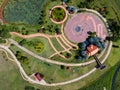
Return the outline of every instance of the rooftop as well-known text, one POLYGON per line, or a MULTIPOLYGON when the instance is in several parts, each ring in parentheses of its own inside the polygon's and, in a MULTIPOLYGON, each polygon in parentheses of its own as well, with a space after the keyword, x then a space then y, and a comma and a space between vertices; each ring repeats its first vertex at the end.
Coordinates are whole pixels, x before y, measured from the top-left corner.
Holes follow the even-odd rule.
POLYGON ((96 54, 99 50, 99 48, 95 45, 92 44, 88 46, 87 49, 87 54, 88 56, 92 56, 96 54))

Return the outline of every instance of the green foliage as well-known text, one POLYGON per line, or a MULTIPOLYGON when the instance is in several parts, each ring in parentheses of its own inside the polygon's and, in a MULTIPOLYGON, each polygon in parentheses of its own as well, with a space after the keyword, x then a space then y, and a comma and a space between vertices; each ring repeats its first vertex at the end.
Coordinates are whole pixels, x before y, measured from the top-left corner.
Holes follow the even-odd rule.
POLYGON ((6 40, 1 38, 0 39, 0 43, 2 43, 2 44, 6 42, 6 40))
POLYGON ((25 90, 35 90, 35 88, 31 86, 25 86, 25 90))
POLYGON ((0 37, 5 38, 3 39, 8 38, 10 37, 10 34, 7 32, 9 32, 9 28, 8 28, 4 25, 5 26, 1 26, 0 31, 0 37))
POLYGON ((118 22, 113 19, 109 19, 108 23, 109 23, 111 31, 113 36, 112 35, 112 40, 115 41, 120 40, 120 25, 117 23, 118 22))
POLYGON ((38 52, 39 52, 43 51, 44 47, 44 44, 41 42, 37 42, 34 47, 34 49, 38 52))
POLYGON ((17 50, 15 55, 19 61, 23 64, 23 63, 28 64, 28 59, 29 61, 28 57, 25 56, 21 53, 23 52, 18 51, 17 50))
POLYGON ((62 21, 65 17, 65 13, 64 9, 60 8, 56 8, 52 10, 52 19, 58 21, 56 22, 62 21))
POLYGON ((27 39, 23 39, 18 43, 22 46, 27 43, 26 40, 27 39))

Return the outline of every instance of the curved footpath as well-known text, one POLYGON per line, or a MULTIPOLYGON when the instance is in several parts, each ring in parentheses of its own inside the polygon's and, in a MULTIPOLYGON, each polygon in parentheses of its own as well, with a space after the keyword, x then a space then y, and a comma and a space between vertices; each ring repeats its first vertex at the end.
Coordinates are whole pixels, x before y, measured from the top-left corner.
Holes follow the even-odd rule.
MULTIPOLYGON (((13 39, 9 39, 9 41, 12 45, 13 44, 25 52, 34 57, 40 60, 45 62, 59 65, 70 66, 83 66, 88 65, 94 62, 95 62, 95 60, 87 61, 89 62, 79 63, 66 63, 53 60, 48 59, 35 54, 35 53, 32 52, 25 48, 21 46, 15 41, 13 39)), ((99 57, 98 58, 102 57, 102 56, 107 48, 108 47, 106 47, 99 57)), ((108 49, 112 49, 111 48, 110 44, 108 49)), ((111 41, 111 43, 112 43, 112 42, 111 41)))
MULTIPOLYGON (((57 83, 50 83, 52 84, 44 83, 40 83, 39 81, 35 81, 30 78, 25 72, 20 63, 12 52, 8 47, 1 45, 0 44, 0 48, 2 48, 6 50, 6 51, 10 53, 10 56, 11 54, 16 63, 19 68, 19 69, 22 74, 26 79, 28 81, 31 83, 42 85, 49 86, 55 86, 68 84, 78 81, 90 75, 98 69, 94 68, 87 73, 79 77, 68 81, 57 83)), ((110 53, 112 45, 112 42, 110 42, 109 48, 107 53, 105 57, 104 58, 101 63, 104 63, 105 61, 108 57, 110 53)))

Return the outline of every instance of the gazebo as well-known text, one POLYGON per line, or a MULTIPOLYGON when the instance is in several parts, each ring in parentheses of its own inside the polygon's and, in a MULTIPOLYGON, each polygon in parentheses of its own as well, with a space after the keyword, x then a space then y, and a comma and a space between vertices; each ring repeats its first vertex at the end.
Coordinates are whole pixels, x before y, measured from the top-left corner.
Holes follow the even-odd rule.
POLYGON ((99 50, 99 49, 96 45, 90 44, 92 45, 87 46, 87 54, 89 57, 95 55, 99 50))

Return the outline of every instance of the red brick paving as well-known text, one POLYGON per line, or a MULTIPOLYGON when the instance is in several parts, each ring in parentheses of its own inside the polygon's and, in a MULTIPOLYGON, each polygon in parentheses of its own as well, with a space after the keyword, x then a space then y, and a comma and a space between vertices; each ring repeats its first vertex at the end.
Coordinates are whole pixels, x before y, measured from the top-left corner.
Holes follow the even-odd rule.
POLYGON ((66 24, 65 28, 64 29, 65 34, 70 41, 77 43, 85 41, 88 36, 87 32, 92 31, 90 32, 94 32, 96 31, 98 36, 102 38, 104 40, 106 38, 107 34, 106 28, 104 24, 101 19, 97 16, 91 13, 87 13, 87 12, 85 13, 81 13, 74 15, 71 19, 70 18, 66 24), (81 31, 80 32, 76 32, 75 29, 78 25, 79 26, 81 27, 81 31))

